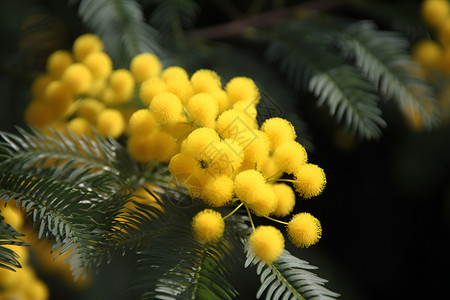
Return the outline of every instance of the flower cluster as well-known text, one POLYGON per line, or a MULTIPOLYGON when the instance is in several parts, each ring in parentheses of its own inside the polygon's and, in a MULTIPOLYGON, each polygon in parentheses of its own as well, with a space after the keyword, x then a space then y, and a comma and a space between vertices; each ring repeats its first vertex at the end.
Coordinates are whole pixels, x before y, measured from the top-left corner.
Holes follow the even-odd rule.
MULTIPOLYGON (((0 267, 0 289, 3 299, 23 299, 44 300, 49 298, 49 293, 48 288, 42 280, 38 278, 32 266, 28 262, 28 257, 29 253, 28 249, 23 246, 3 246, 11 249, 19 255, 19 261, 22 267, 14 272, 0 267)), ((22 231, 24 222, 24 218, 20 211, 9 204, 7 207, 2 207, 1 215, 4 217, 6 222, 16 229, 22 231)))
MULTIPOLYGON (((261 97, 258 87, 252 79, 245 77, 235 77, 224 84, 216 71, 205 69, 198 70, 191 75, 184 69, 178 66, 163 68, 159 58, 152 54, 142 53, 133 58, 128 69, 113 70, 111 59, 103 50, 103 45, 99 38, 89 33, 76 39, 71 53, 67 51, 56 51, 47 60, 47 74, 38 78, 33 87, 33 100, 25 113, 28 123, 41 126, 56 122, 65 122, 68 129, 79 135, 88 134, 91 125, 101 134, 116 138, 125 133, 128 153, 138 162, 143 164, 152 163, 166 164, 177 184, 186 188, 192 197, 202 199, 205 203, 214 208, 232 205, 236 208, 225 218, 215 209, 206 209, 193 217, 192 224, 196 238, 205 243, 218 241, 222 237, 225 227, 225 219, 241 207, 245 207, 250 217, 255 215, 283 223, 287 226, 287 235, 295 246, 307 247, 317 242, 321 235, 321 227, 319 221, 308 213, 295 214, 288 223, 277 220, 272 217, 287 217, 292 213, 297 195, 306 199, 319 195, 326 184, 325 172, 319 166, 309 163, 305 148, 297 140, 297 133, 289 121, 276 117, 265 120, 260 127, 257 121, 257 106, 261 97), (132 98, 138 103, 134 110, 127 112, 123 109, 132 98)), ((248 241, 252 248, 263 261, 270 263, 280 255, 284 247, 284 235, 273 226, 263 226, 254 229, 248 241)))

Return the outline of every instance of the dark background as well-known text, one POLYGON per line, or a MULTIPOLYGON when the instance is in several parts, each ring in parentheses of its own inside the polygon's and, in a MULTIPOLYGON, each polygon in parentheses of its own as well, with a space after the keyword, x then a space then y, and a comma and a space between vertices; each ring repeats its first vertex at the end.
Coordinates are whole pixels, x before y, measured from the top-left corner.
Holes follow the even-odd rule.
MULTIPOLYGON (((326 108, 317 108, 313 101, 303 101, 298 104, 298 109, 310 129, 315 151, 309 153, 309 160, 324 168, 327 175, 327 187, 322 195, 313 199, 300 201, 296 207, 296 211, 308 211, 321 220, 323 227, 323 237, 319 244, 307 249, 295 249, 287 243, 288 249, 299 257, 319 267, 316 274, 330 281, 327 287, 341 294, 343 299, 444 299, 450 278, 449 250, 450 208, 450 126, 446 122, 429 132, 417 132, 407 126, 400 113, 392 102, 382 103, 383 114, 388 125, 383 131, 383 135, 378 141, 362 141, 344 132, 328 114, 326 108)), ((15 126, 23 123, 22 115, 29 98, 29 89, 32 79, 43 70, 46 57, 55 50, 62 48, 69 49, 72 42, 80 33, 86 32, 73 7, 68 6, 62 1, 0 1, 0 130, 13 131, 15 126), (39 13, 48 16, 48 24, 38 28, 32 25, 39 19, 39 13)), ((122 299, 118 295, 132 269, 126 259, 118 258, 113 263, 102 268, 93 288, 87 291, 71 292, 72 299, 122 299)), ((232 280, 241 294, 240 299, 254 299, 258 285, 258 279, 252 270, 238 269, 233 275, 232 280)), ((196 26, 200 27, 221 22, 224 18, 213 4, 200 1, 202 8, 196 26)), ((62 285, 57 278, 47 277, 48 283, 54 291, 52 299, 68 298, 69 287, 62 285)), ((376 7, 405 4, 418 11, 420 2, 383 1, 369 2, 376 7)), ((371 13, 363 13, 350 9, 342 9, 338 12, 348 17, 369 18, 371 13)))

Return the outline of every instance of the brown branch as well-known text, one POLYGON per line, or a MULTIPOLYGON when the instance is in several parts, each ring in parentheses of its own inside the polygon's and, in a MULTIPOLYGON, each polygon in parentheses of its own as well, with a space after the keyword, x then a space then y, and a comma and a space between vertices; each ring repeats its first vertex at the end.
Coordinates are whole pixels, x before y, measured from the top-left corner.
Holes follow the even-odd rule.
POLYGON ((330 9, 342 4, 344 0, 317 0, 304 3, 300 5, 288 8, 263 13, 256 15, 237 19, 227 23, 194 30, 187 33, 193 37, 197 37, 209 39, 217 39, 224 38, 241 34, 244 30, 250 26, 253 27, 263 27, 271 25, 289 17, 294 13, 300 10, 321 11, 330 9))

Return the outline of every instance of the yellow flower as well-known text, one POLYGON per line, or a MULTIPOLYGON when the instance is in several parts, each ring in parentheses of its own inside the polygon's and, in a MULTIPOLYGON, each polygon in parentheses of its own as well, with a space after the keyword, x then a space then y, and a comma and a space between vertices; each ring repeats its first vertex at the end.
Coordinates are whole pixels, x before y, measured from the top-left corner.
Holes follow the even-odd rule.
POLYGON ((179 98, 175 94, 168 92, 164 92, 155 96, 151 102, 149 108, 152 112, 156 120, 160 123, 174 123, 180 120, 183 111, 182 104, 179 98))
POLYGON ((185 69, 178 66, 173 66, 166 68, 162 73, 161 77, 166 81, 175 80, 185 80, 189 81, 189 77, 188 74, 185 69))
POLYGON ((273 213, 274 216, 280 217, 284 217, 288 215, 292 212, 295 205, 295 194, 291 187, 283 183, 279 183, 281 184, 274 184, 272 187, 277 197, 277 205, 276 209, 273 213))
POLYGON ((24 223, 24 218, 22 214, 18 208, 13 207, 10 205, 1 208, 1 214, 5 219, 4 221, 16 229, 20 231, 20 230, 24 223))
POLYGON ((45 91, 47 87, 54 80, 49 76, 45 75, 41 75, 37 77, 36 77, 32 84, 31 89, 31 94, 34 99, 43 99, 45 95, 45 91))
POLYGON ((244 150, 244 165, 248 168, 254 168, 263 164, 268 157, 270 144, 269 140, 267 136, 264 132, 257 130, 250 130, 240 135, 239 139, 237 141, 241 146, 244 150))
POLYGON ((109 88, 114 92, 116 103, 124 103, 130 100, 134 93, 135 83, 134 79, 130 71, 123 69, 119 69, 112 72, 109 78, 109 88))
POLYGON ((217 116, 218 112, 218 106, 216 101, 211 95, 204 93, 198 93, 189 99, 186 108, 192 121, 203 127, 215 128, 215 120, 217 116))
POLYGON ((167 91, 167 86, 165 82, 161 78, 157 77, 151 77, 143 82, 140 87, 139 94, 141 100, 144 104, 149 105, 154 97, 159 94, 164 92, 167 91))
POLYGON ((421 65, 424 69, 434 69, 439 67, 442 59, 443 51, 441 47, 437 42, 430 40, 422 40, 417 43, 413 46, 412 53, 412 59, 421 65))
POLYGON ((295 140, 296 136, 295 130, 292 124, 288 121, 284 119, 275 117, 277 118, 272 118, 265 120, 261 127, 261 130, 266 133, 270 141, 271 145, 271 149, 274 150, 279 146, 285 142, 295 140))
POLYGON ((259 190, 263 188, 265 184, 264 176, 258 171, 254 170, 246 170, 239 173, 235 176, 234 185, 234 191, 237 197, 243 202, 247 204, 251 203, 257 200, 258 196, 259 190))
POLYGON ((105 107, 105 105, 101 102, 94 98, 86 98, 80 102, 77 110, 76 113, 77 116, 80 117, 87 119, 89 122, 94 123, 98 115, 105 107))
POLYGON ((81 137, 82 135, 86 135, 90 134, 90 130, 91 131, 89 122, 86 119, 78 117, 76 117, 72 119, 67 123, 67 129, 69 130, 77 136, 81 137))
POLYGON ((231 109, 226 111, 219 115, 216 122, 216 129, 222 138, 229 138, 239 140, 246 131, 253 129, 252 125, 248 122, 248 118, 245 115, 245 113, 231 109))
POLYGON ((124 132, 125 126, 125 121, 123 116, 121 112, 115 109, 106 109, 101 111, 97 118, 96 129, 98 133, 104 136, 110 136, 113 138, 117 138, 124 132))
POLYGON ((72 56, 70 52, 65 50, 58 50, 54 52, 47 58, 46 65, 46 67, 47 73, 51 76, 56 79, 60 79, 66 68, 70 66, 73 62, 72 56))
POLYGON ((258 216, 267 216, 275 211, 277 207, 277 196, 272 188, 272 186, 268 184, 264 184, 254 188, 257 189, 253 195, 247 199, 246 198, 246 203, 251 210, 258 216))
POLYGON ((216 100, 218 105, 219 111, 218 109, 219 114, 230 108, 230 100, 228 95, 224 90, 220 89, 215 89, 215 90, 210 92, 209 94, 213 96, 216 100))
POLYGON ((287 173, 292 174, 295 170, 307 163, 307 154, 305 149, 302 145, 297 142, 293 141, 288 141, 277 147, 273 154, 273 158, 281 170, 285 171, 287 173))
POLYGON ((221 88, 221 81, 219 75, 215 71, 204 69, 200 69, 195 72, 191 77, 191 82, 193 89, 195 93, 209 93, 221 88))
POLYGON ((194 94, 190 81, 187 79, 174 77, 165 81, 166 83, 167 91, 171 92, 178 96, 184 105, 194 94))
POLYGON ((201 155, 207 153, 204 151, 210 151, 207 148, 212 146, 214 142, 219 142, 220 139, 216 131, 213 129, 204 127, 193 130, 181 145, 181 151, 185 152, 190 154, 198 159, 201 155))
POLYGON ((272 226, 258 226, 254 232, 250 234, 249 240, 249 244, 251 248, 258 258, 266 264, 270 264, 278 258, 283 252, 285 243, 284 238, 282 234, 279 230, 272 226))
POLYGON ((321 225, 318 219, 308 213, 300 213, 295 215, 294 215, 290 222, 288 223, 287 228, 288 237, 293 244, 298 247, 306 248, 318 242, 321 237, 322 231, 321 225))
POLYGON ((95 52, 85 56, 87 57, 83 60, 83 64, 89 69, 91 73, 94 78, 104 78, 108 76, 112 71, 113 67, 113 63, 110 57, 104 52, 95 52))
POLYGON ((261 171, 263 175, 266 179, 270 178, 272 180, 280 178, 283 174, 283 172, 280 168, 275 161, 272 156, 269 156, 263 163, 262 165, 257 165, 257 169, 261 171))
POLYGON ((50 110, 51 110, 57 115, 63 115, 68 109, 73 102, 73 98, 72 94, 68 88, 60 81, 54 81, 48 85, 45 91, 45 102, 48 106, 50 110))
POLYGON ((130 64, 130 69, 137 81, 140 83, 151 77, 154 77, 159 75, 161 71, 162 67, 161 63, 158 57, 153 54, 149 53, 142 53, 135 56, 132 60, 130 64))
POLYGON ((256 106, 260 99, 259 91, 253 80, 249 78, 245 77, 235 77, 229 81, 225 87, 231 101, 231 103, 235 103, 241 101, 248 103, 254 102, 256 106))
POLYGON ((436 27, 440 26, 445 19, 449 16, 450 8, 449 4, 447 0, 427 0, 422 2, 421 11, 422 17, 426 23, 427 23, 431 26, 436 27))
POLYGON ((307 199, 318 195, 322 192, 325 186, 326 182, 326 177, 323 169, 313 164, 306 164, 301 167, 295 171, 294 176, 295 180, 293 184, 296 191, 303 197, 307 199))
POLYGON ((86 93, 89 89, 92 83, 92 75, 88 68, 84 65, 80 63, 74 63, 66 68, 62 76, 62 82, 75 94, 86 93))
POLYGON ((147 109, 141 109, 136 111, 130 116, 129 123, 129 132, 131 135, 138 134, 148 134, 152 132, 155 128, 156 126, 156 121, 154 117, 151 112, 147 109))
POLYGON ((80 36, 75 40, 72 49, 72 51, 75 57, 79 62, 83 61, 85 57, 91 53, 95 52, 99 52, 103 51, 103 43, 97 35, 91 34, 88 33, 80 36))
POLYGON ((196 239, 203 243, 216 242, 222 238, 225 226, 225 223, 220 213, 211 209, 205 209, 194 216, 192 223, 196 239))
POLYGON ((43 127, 51 123, 55 119, 54 113, 50 107, 46 103, 42 101, 32 101, 27 107, 24 114, 24 119, 26 123, 32 125, 36 126, 43 127))
POLYGON ((206 183, 203 189, 202 198, 206 203, 212 206, 218 207, 226 205, 232 200, 233 192, 233 180, 229 176, 225 175, 221 175, 209 179, 206 183))
POLYGON ((157 131, 149 135, 134 135, 129 138, 127 142, 127 148, 130 154, 136 161, 145 163, 154 160, 161 162, 169 162, 173 155, 175 155, 177 148, 176 143, 173 137, 169 134, 165 132, 157 131))
POLYGON ((189 154, 184 152, 180 152, 182 153, 178 153, 172 157, 168 166, 168 168, 172 176, 176 177, 185 178, 186 175, 194 174, 197 170, 199 167, 197 162, 192 155, 189 154))

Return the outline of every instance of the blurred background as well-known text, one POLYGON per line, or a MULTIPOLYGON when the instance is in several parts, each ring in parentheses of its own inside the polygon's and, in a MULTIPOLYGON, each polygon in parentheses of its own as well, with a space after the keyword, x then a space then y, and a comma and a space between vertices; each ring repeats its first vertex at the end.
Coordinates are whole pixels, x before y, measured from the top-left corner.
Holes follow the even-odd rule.
MULTIPOLYGON (((372 139, 349 131, 331 115, 327 106, 318 106, 316 96, 306 89, 295 87, 277 67, 277 62, 266 62, 262 54, 265 50, 259 34, 268 27, 315 12, 322 14, 327 18, 338 17, 349 23, 370 19, 379 29, 396 32, 407 43, 406 54, 410 54, 415 44, 422 40, 437 40, 437 36, 421 16, 422 1, 369 1, 365 0, 343 1, 268 1, 177 1, 186 13, 183 18, 177 18, 179 25, 171 27, 155 17, 155 10, 161 9, 163 1, 141 0, 142 18, 159 34, 160 54, 165 65, 178 64, 192 71, 201 68, 211 68, 226 77, 242 75, 251 77, 270 95, 265 105, 275 110, 277 115, 291 120, 308 150, 310 160, 323 168, 327 176, 327 185, 322 195, 313 199, 298 201, 295 211, 309 211, 322 221, 323 236, 319 244, 307 249, 297 249, 287 246, 292 253, 318 267, 317 274, 329 281, 328 288, 341 294, 341 299, 443 299, 450 279, 449 247, 450 217, 450 126, 443 116, 430 130, 410 121, 396 101, 381 99, 379 106, 386 124, 378 138, 372 139), (254 16, 264 16, 263 20, 255 21, 254 16), (216 27, 222 24, 235 25, 227 27, 216 27)), ((92 32, 92 27, 79 15, 80 1, 38 0, 2 0, 0 6, 0 130, 14 132, 14 126, 24 124, 24 111, 31 98, 30 87, 34 79, 45 71, 45 62, 49 54, 59 49, 70 49, 75 38, 83 33, 92 32)), ((37 274, 49 285, 52 299, 124 299, 125 282, 134 269, 128 258, 118 258, 103 267, 90 285, 76 286, 36 265, 37 274)), ((232 280, 240 294, 239 299, 254 299, 258 288, 258 279, 253 269, 236 268, 232 280)), ((438 98, 449 81, 444 71, 437 80, 435 75, 425 78, 438 98)), ((446 106, 439 106, 438 110, 445 114, 446 106)), ((36 254, 31 260, 39 260, 36 254)))

